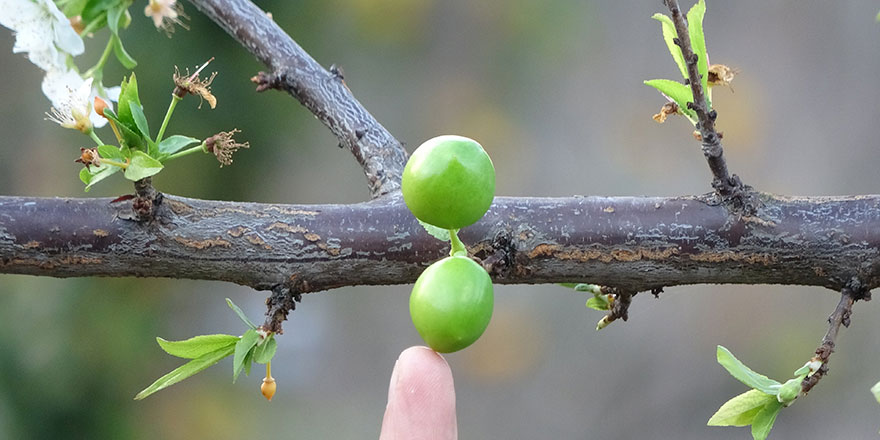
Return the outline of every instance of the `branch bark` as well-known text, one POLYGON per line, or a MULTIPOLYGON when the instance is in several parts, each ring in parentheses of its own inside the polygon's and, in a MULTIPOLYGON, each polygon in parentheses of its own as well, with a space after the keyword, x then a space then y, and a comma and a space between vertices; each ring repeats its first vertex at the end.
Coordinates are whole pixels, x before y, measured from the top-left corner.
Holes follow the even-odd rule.
MULTIPOLYGON (((869 291, 880 283, 880 196, 794 198, 760 194, 762 205, 755 216, 732 216, 725 206, 711 203, 712 196, 661 198, 650 197, 498 198, 483 220, 461 232, 471 254, 481 259, 496 282, 504 284, 533 284, 567 282, 589 282, 634 292, 678 285, 708 283, 814 285, 839 291, 853 285, 869 291)), ((411 215, 398 195, 353 205, 274 205, 196 200, 165 195, 151 222, 130 221, 130 204, 101 199, 57 199, 0 196, 0 272, 59 277, 94 276, 137 276, 223 280, 264 290, 282 287, 298 294, 351 285, 405 284, 413 282, 424 267, 448 253, 448 245, 429 236, 411 215)))
POLYGON ((346 85, 341 71, 335 68, 330 72, 323 68, 271 19, 260 9, 248 0, 189 0, 193 5, 228 33, 261 62, 273 71, 269 74, 261 73, 254 78, 260 89, 275 88, 287 91, 320 120, 337 138, 341 147, 348 147, 364 170, 373 199, 400 189, 400 181, 407 158, 404 148, 356 99, 346 85))

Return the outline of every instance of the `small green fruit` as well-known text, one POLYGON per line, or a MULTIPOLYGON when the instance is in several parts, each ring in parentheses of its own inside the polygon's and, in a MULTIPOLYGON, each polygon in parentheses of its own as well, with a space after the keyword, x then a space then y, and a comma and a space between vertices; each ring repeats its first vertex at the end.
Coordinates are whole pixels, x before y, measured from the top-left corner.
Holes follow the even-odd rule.
POLYGON ((459 229, 472 224, 479 220, 489 208, 494 197, 495 185, 495 171, 489 156, 477 142, 465 137, 450 135, 431 138, 416 149, 406 164, 402 179, 402 190, 405 202, 410 210, 419 220, 444 229, 459 229))
POLYGON ((414 285, 410 299, 410 311, 413 322, 418 332, 427 344, 437 352, 446 353, 457 351, 469 346, 479 338, 485 330, 491 318, 494 304, 492 283, 490 277, 481 266, 466 256, 451 256, 435 262, 422 273, 414 285))

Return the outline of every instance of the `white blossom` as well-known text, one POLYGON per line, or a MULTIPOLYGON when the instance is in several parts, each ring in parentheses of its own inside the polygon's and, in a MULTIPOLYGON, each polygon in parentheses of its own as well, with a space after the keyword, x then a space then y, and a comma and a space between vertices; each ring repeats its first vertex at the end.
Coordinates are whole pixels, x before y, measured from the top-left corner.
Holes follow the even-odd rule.
POLYGON ((177 3, 177 0, 150 0, 143 13, 152 19, 156 28, 164 30, 169 36, 174 30, 175 23, 188 30, 188 27, 183 23, 182 18, 188 18, 184 12, 181 5, 177 3))
POLYGON ((30 61, 44 70, 65 68, 68 55, 75 56, 84 52, 84 45, 82 39, 73 28, 69 20, 51 0, 0 0, 0 24, 13 30, 16 36, 16 41, 13 47, 13 53, 26 53, 30 61))
POLYGON ((89 95, 91 94, 93 78, 89 78, 81 83, 76 89, 68 88, 66 99, 60 99, 58 103, 53 102, 54 106, 51 109, 51 113, 47 113, 47 119, 57 123, 63 127, 74 129, 84 132, 91 130, 92 124, 89 117, 92 107, 89 95))
POLYGON ((47 72, 42 83, 42 90, 52 103, 53 109, 61 111, 62 108, 75 108, 82 109, 84 105, 90 109, 87 113, 92 125, 96 127, 101 127, 108 123, 106 119, 96 113, 92 108, 95 96, 101 97, 112 107, 111 101, 118 101, 120 87, 105 88, 101 85, 93 82, 91 78, 84 80, 76 71, 69 70, 51 70, 47 72), (76 104, 71 106, 71 102, 76 104))
MULTIPOLYGON (((81 104, 84 90, 89 90, 87 103, 89 110, 95 96, 99 96, 109 103, 118 100, 119 87, 106 88, 90 79, 83 79, 72 66, 68 64, 68 58, 84 53, 83 40, 74 29, 69 20, 59 9, 52 0, 0 0, 0 24, 14 31, 16 38, 13 48, 13 53, 25 53, 30 61, 46 72, 42 85, 43 92, 53 104, 52 120, 62 124, 70 124, 72 119, 55 114, 71 107, 75 94, 76 102, 81 104), (83 86, 88 81, 88 87, 83 86)), ((86 112, 93 126, 102 127, 108 122, 94 111, 86 112)))

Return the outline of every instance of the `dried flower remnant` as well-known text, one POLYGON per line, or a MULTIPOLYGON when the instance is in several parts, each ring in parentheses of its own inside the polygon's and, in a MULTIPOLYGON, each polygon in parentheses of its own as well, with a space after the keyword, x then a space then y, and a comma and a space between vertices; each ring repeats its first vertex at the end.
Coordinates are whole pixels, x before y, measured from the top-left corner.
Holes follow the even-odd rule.
POLYGON ((731 82, 740 71, 739 69, 731 68, 725 65, 719 64, 713 64, 708 67, 707 80, 709 86, 729 86, 731 82))
POLYGON ((654 120, 659 123, 664 123, 668 116, 674 114, 680 113, 678 103, 670 101, 663 105, 659 113, 652 116, 654 120))
POLYGON ((249 142, 239 143, 233 139, 234 134, 241 131, 236 128, 229 132, 221 132, 206 139, 205 146, 206 151, 214 154, 222 167, 233 163, 232 157, 235 152, 242 148, 246 149, 249 148, 249 142))
POLYGON ((182 99, 187 93, 200 96, 203 100, 207 101, 212 109, 216 108, 217 101, 216 97, 211 93, 210 85, 218 72, 213 72, 209 77, 203 80, 199 77, 199 73, 215 58, 212 57, 195 71, 192 75, 187 68, 186 74, 180 74, 179 70, 175 65, 175 72, 173 76, 173 80, 176 86, 172 94, 182 99))
POLYGON ((85 29, 85 25, 82 19, 82 15, 78 15, 73 17, 69 17, 70 23, 74 30, 77 34, 81 35, 85 29))
POLYGON ((144 11, 145 16, 149 17, 153 20, 155 28, 163 30, 170 38, 175 29, 174 26, 176 24, 188 30, 188 26, 180 19, 189 17, 183 12, 182 6, 175 0, 149 0, 149 4, 144 11))
POLYGON ((81 156, 73 162, 81 163, 90 171, 90 166, 95 165, 93 166, 99 167, 101 166, 100 157, 97 148, 81 148, 81 156))
MULTIPOLYGON (((694 130, 692 134, 692 135, 696 141, 701 142, 702 142, 702 136, 699 130, 694 130)), ((723 139, 724 135, 724 133, 720 131, 717 134, 719 139, 723 139)))

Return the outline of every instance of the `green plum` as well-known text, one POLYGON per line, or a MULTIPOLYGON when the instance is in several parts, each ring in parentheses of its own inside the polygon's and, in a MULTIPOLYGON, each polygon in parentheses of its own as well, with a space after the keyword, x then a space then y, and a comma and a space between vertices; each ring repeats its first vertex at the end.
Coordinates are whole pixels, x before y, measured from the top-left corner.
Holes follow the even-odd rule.
POLYGON ((446 353, 457 351, 469 346, 480 337, 488 325, 492 315, 494 302, 492 281, 486 271, 473 260, 465 256, 451 256, 435 262, 422 273, 414 285, 410 299, 410 311, 413 322, 418 332, 427 344, 437 352, 446 353))
POLYGON ((419 220, 444 229, 459 229, 477 222, 488 210, 494 197, 495 185, 495 171, 491 160, 480 144, 469 138, 451 135, 445 135, 430 139, 417 148, 407 162, 402 178, 402 191, 405 202, 410 210, 419 220))

